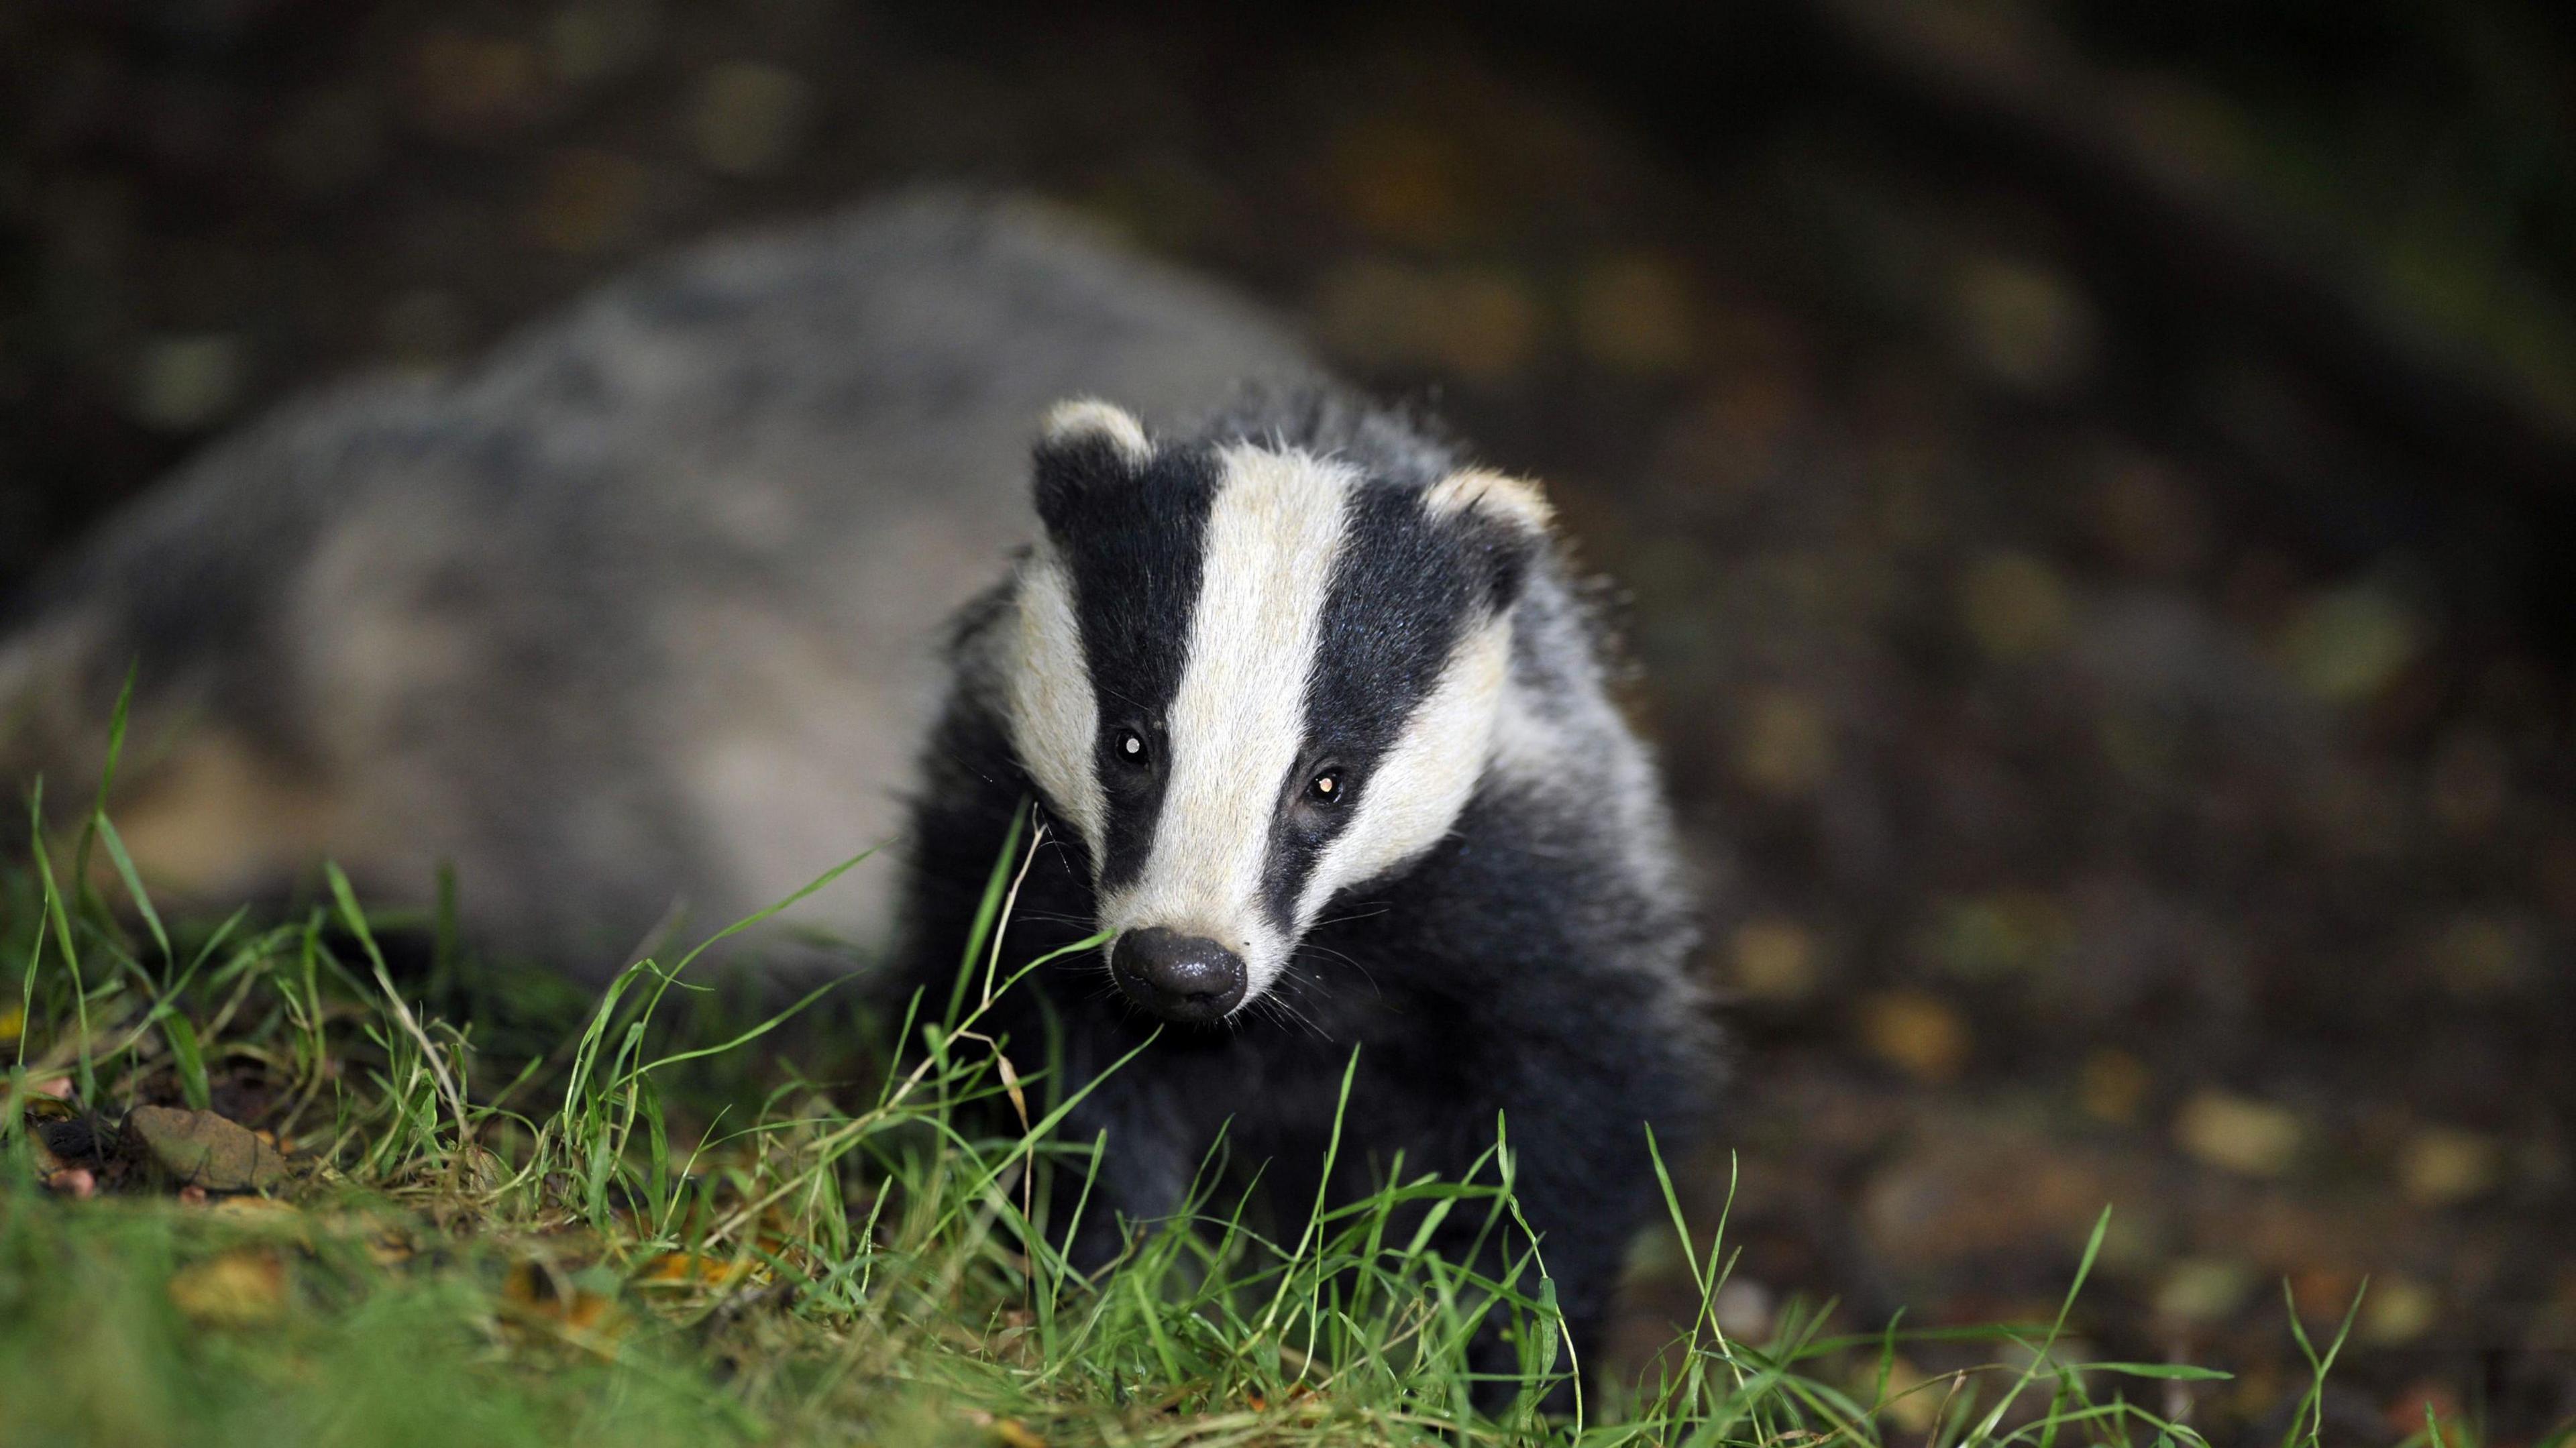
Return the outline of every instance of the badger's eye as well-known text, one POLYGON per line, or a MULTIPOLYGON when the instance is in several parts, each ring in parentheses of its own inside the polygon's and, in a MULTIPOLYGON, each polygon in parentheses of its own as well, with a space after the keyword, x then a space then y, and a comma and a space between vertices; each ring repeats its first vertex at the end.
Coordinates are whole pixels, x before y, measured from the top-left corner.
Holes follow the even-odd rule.
POLYGON ((1323 806, 1332 806, 1340 804, 1347 791, 1344 775, 1337 769, 1329 769, 1319 773, 1310 780, 1305 794, 1309 802, 1323 806))
POLYGON ((1150 752, 1145 740, 1139 732, 1131 728, 1118 731, 1113 740, 1113 749, 1117 758, 1127 764, 1141 766, 1149 762, 1150 752))

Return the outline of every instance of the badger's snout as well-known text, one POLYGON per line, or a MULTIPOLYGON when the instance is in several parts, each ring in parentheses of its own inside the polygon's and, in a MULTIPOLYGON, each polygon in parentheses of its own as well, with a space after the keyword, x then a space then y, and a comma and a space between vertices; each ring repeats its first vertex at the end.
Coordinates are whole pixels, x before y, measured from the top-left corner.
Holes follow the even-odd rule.
POLYGON ((1243 958, 1210 938, 1183 935, 1162 927, 1127 930, 1111 949, 1112 974, 1121 990, 1133 1001, 1169 1021, 1202 1024, 1219 1020, 1243 1001, 1248 984, 1243 958))

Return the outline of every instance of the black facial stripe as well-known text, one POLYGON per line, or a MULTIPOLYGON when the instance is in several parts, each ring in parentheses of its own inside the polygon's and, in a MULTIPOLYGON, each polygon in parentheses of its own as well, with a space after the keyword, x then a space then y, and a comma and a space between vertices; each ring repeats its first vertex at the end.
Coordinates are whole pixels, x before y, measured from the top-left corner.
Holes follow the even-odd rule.
POLYGON ((1368 796, 1371 774, 1438 680, 1462 634, 1484 606, 1487 581, 1467 538, 1425 516, 1418 491, 1375 481, 1356 489, 1346 508, 1346 531, 1319 623, 1315 657, 1310 662, 1302 759, 1282 785, 1265 861, 1264 900, 1275 926, 1293 930, 1296 902, 1323 851, 1349 824, 1368 796), (1348 800, 1326 811, 1293 809, 1315 768, 1341 766, 1348 800))
MULTIPOLYGON (((1089 479, 1051 499, 1044 518, 1069 571, 1074 610, 1099 714, 1094 767, 1103 787, 1106 818, 1101 884, 1112 889, 1137 878, 1149 853, 1163 794, 1170 743, 1160 729, 1181 681, 1203 570, 1204 542, 1218 475, 1214 457, 1202 449, 1161 455, 1140 477, 1089 479), (1131 726, 1144 735, 1152 762, 1142 769, 1113 756, 1120 731, 1131 726)), ((1040 458, 1042 498, 1046 459, 1040 458)))

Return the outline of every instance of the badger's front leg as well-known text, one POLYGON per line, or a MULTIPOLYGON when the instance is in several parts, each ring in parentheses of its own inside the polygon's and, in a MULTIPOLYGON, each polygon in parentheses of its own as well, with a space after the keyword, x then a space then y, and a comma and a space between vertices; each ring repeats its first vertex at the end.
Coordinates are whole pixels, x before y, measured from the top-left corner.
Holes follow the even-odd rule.
POLYGON ((1096 1158, 1067 1153, 1056 1161, 1049 1191, 1048 1234, 1063 1247, 1074 1269, 1089 1276, 1117 1261, 1139 1229, 1150 1230, 1180 1215, 1188 1207, 1190 1190, 1208 1148, 1203 1129, 1188 1118, 1174 1092, 1158 1088, 1144 1060, 1130 1061, 1124 1069, 1099 1075, 1108 1062, 1076 1064, 1091 1053, 1076 1049, 1068 1052, 1068 1085, 1091 1088, 1057 1127, 1056 1140, 1070 1146, 1098 1145, 1096 1158))
MULTIPOLYGON (((1486 1102, 1478 1120, 1462 1120, 1448 1151, 1460 1163, 1472 1162, 1500 1136, 1507 1149, 1512 1201, 1519 1213, 1483 1231, 1473 1266, 1498 1280, 1533 1246, 1520 1221, 1536 1236, 1537 1262, 1515 1285, 1523 1295, 1536 1296, 1540 1269, 1552 1283, 1574 1358, 1558 1355, 1558 1367, 1594 1371, 1630 1239, 1649 1221, 1657 1198, 1648 1123, 1668 1152, 1696 1117, 1700 1055, 1689 1021, 1677 1017, 1649 982, 1627 990, 1616 975, 1593 974, 1580 1001, 1556 998, 1553 991, 1497 990, 1466 1009, 1464 1036, 1486 1046, 1458 1053, 1461 1099, 1486 1102)), ((1476 1395, 1479 1406, 1491 1411, 1516 1397, 1522 1345, 1502 1336, 1506 1321, 1498 1315, 1471 1346, 1471 1368, 1495 1375, 1476 1395)), ((1443 1248, 1465 1251, 1485 1224, 1454 1228, 1443 1248)), ((1543 1405, 1555 1412, 1572 1408, 1570 1378, 1551 1392, 1543 1405)))

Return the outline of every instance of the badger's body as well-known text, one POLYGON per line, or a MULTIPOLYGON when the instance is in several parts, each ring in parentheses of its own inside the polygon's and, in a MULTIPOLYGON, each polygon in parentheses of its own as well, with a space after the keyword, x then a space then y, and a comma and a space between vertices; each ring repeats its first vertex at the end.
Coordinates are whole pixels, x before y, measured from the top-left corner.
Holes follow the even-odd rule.
MULTIPOLYGON (((827 221, 707 246, 613 284, 458 378, 369 382, 293 406, 212 448, 15 605, 0 647, 0 790, 14 800, 40 770, 58 806, 84 800, 96 780, 117 687, 136 665, 136 714, 113 808, 147 876, 165 896, 220 907, 292 889, 331 856, 379 902, 426 902, 442 864, 454 867, 467 923, 488 946, 594 977, 614 970, 679 908, 693 936, 768 904, 898 831, 909 763, 940 696, 939 627, 1027 532, 1026 443, 1046 406, 1072 392, 1108 391, 1164 416, 1215 407, 1244 379, 1305 377, 1312 365, 1285 333, 1229 295, 1114 249, 1045 207, 930 192, 864 206, 827 221)), ((797 920, 864 940, 882 935, 892 864, 878 859, 802 907, 797 920)))
MULTIPOLYGON (((1291 1212, 1313 1200, 1346 1064, 1359 1052, 1335 1195, 1366 1189, 1401 1154, 1408 1172, 1464 1173, 1507 1122, 1520 1199, 1580 1345, 1605 1310, 1626 1241, 1653 1197, 1645 1123, 1681 1129, 1707 1085, 1702 1019, 1682 967, 1693 935, 1649 758, 1605 694, 1603 663, 1533 487, 1460 464, 1401 421, 1310 392, 1257 400, 1169 438, 1098 402, 1059 409, 1035 460, 1043 538, 1004 585, 964 613, 953 650, 956 687, 925 757, 908 894, 907 972, 936 1002, 949 991, 983 884, 1019 810, 1034 801, 1049 833, 1024 878, 1000 958, 1021 961, 1107 929, 1113 943, 1049 965, 995 1005, 1000 1032, 1033 1051, 1055 1022, 1069 1081, 1082 1082, 1162 1032, 1067 1119, 1072 1140, 1107 1137, 1077 1255, 1097 1261, 1128 1222, 1170 1216, 1222 1134, 1236 1185, 1256 1173, 1291 1212)), ((1455 1247, 1480 1225, 1461 1213, 1455 1247)))

